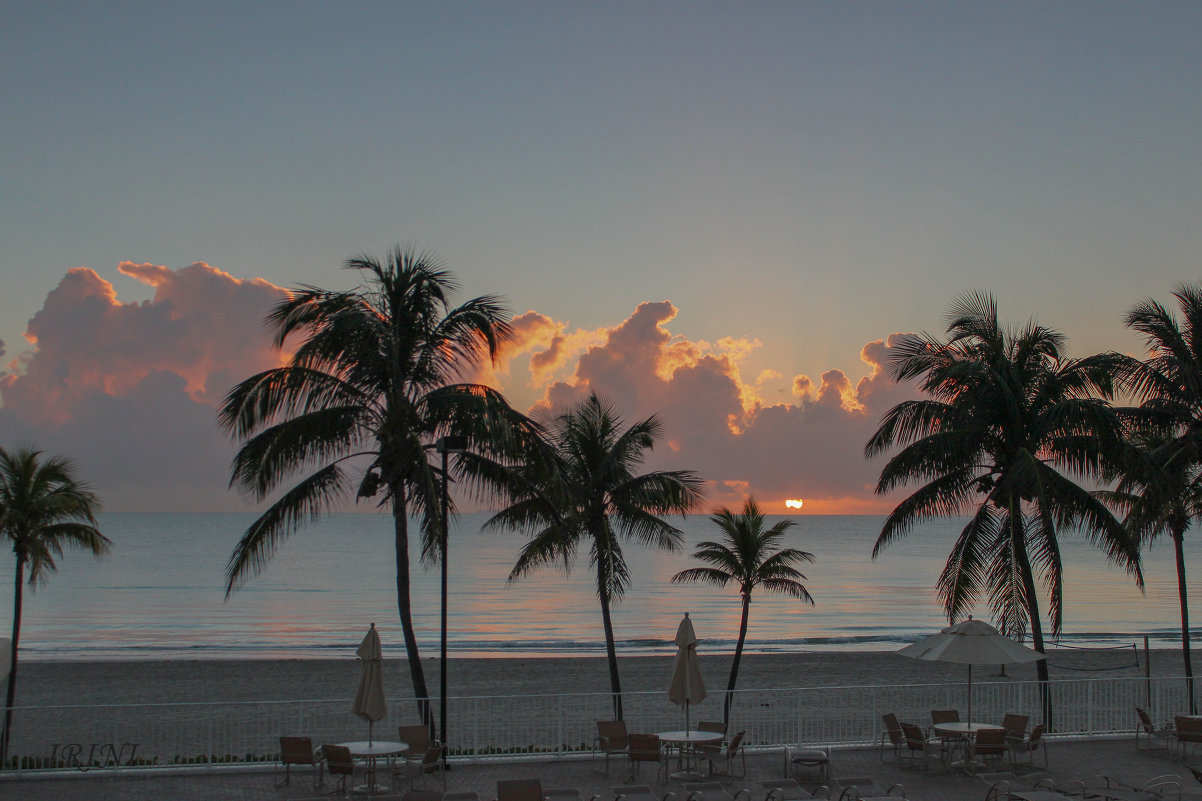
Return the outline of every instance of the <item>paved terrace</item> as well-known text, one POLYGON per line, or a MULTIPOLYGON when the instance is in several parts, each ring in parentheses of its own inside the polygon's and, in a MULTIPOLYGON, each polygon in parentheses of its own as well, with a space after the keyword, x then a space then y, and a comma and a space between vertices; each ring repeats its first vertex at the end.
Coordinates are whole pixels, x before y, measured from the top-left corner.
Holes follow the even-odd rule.
MULTIPOLYGON (((321 797, 313 791, 308 771, 297 772, 290 786, 275 789, 271 769, 198 769, 190 773, 95 770, 84 773, 0 778, 0 799, 35 801, 291 801, 321 797)), ((1194 801, 1202 800, 1202 787, 1190 774, 1181 758, 1167 751, 1137 751, 1131 737, 1086 740, 1051 740, 1048 754, 1051 765, 1045 773, 1060 781, 1107 774, 1129 784, 1139 784, 1166 773, 1181 776, 1184 796, 1194 801)), ((613 799, 609 786, 626 783, 630 768, 624 760, 612 760, 608 777, 602 772, 603 760, 535 759, 521 761, 475 764, 454 764, 447 776, 447 790, 474 790, 485 801, 494 798, 497 779, 540 778, 545 788, 576 787, 587 801, 594 793, 609 801, 613 799)), ((910 801, 984 801, 988 783, 980 776, 903 769, 891 761, 883 764, 876 749, 858 748, 832 752, 832 775, 836 778, 870 776, 882 790, 901 782, 910 801)), ((759 782, 784 777, 783 751, 749 753, 747 778, 723 781, 731 793, 745 787, 751 790, 753 801, 763 801, 765 793, 759 782)), ((638 778, 629 783, 651 783, 659 793, 670 791, 683 801, 682 787, 678 783, 660 784, 653 778, 653 766, 643 765, 638 778)), ((811 791, 821 783, 816 773, 802 773, 798 780, 811 791)), ((437 777, 428 777, 426 787, 437 789, 437 777)), ((335 786, 328 778, 324 792, 331 792, 335 786)), ((377 796, 379 800, 400 796, 377 796)))

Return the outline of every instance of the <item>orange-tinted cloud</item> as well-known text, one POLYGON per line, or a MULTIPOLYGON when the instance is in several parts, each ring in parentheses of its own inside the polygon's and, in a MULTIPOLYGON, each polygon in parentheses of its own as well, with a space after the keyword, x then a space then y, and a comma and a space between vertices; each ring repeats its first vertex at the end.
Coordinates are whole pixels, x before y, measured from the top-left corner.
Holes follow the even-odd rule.
POLYGON ((228 508, 230 495, 224 489, 232 446, 216 431, 214 406, 236 382, 280 362, 262 322, 268 309, 283 296, 283 290, 262 279, 239 279, 201 262, 176 270, 161 266, 121 262, 119 272, 156 289, 152 300, 122 303, 114 286, 91 269, 80 267, 69 270, 27 325, 26 339, 37 347, 0 381, 4 415, 0 419, 0 442, 10 445, 29 443, 50 451, 54 446, 77 459, 84 474, 103 487, 106 504, 140 503, 173 508, 228 508))

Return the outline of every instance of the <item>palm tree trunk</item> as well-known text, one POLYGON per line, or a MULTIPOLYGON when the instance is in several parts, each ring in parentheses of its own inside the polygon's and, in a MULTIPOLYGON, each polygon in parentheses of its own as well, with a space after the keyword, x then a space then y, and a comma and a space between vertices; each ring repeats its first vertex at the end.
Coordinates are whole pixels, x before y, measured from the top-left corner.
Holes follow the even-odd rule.
POLYGON ((750 593, 744 593, 743 598, 740 630, 732 663, 724 706, 724 727, 729 725, 730 708, 733 700, 733 693, 736 687, 737 677, 748 626, 750 597, 750 593))
POLYGON ((615 719, 623 721, 623 712, 620 682, 613 629, 610 611, 610 601, 609 594, 601 584, 600 574, 598 578, 603 625, 611 684, 611 689, 615 719))
MULTIPOLYGON (((1012 543, 1021 573, 1032 639, 1033 649, 1041 653, 1046 653, 1037 590, 1026 546, 1025 533, 1017 499, 1012 499, 1010 509, 1010 518, 1012 543)), ((1046 658, 1036 662, 1037 677, 1040 687, 1041 704, 1043 713, 1043 721, 1048 730, 1052 730, 1052 709, 1050 693, 1048 664, 1046 658)))
POLYGON ((1183 546, 1184 528, 1173 530, 1172 535, 1174 543, 1180 606, 1182 643, 1184 666, 1189 702, 1190 714, 1197 714, 1195 699, 1191 657, 1186 574, 1183 546))
POLYGON ((392 486, 394 529, 397 596, 398 609, 413 687, 420 718, 431 730, 431 739, 437 739, 424 672, 413 625, 410 585, 410 565, 406 507, 404 500, 404 488, 398 484, 392 486))
POLYGON ((18 648, 22 610, 25 557, 18 553, 16 561, 16 568, 14 586, 13 618, 11 643, 10 666, 7 685, 3 737, 0 741, 0 771, 7 768, 13 709, 15 702, 18 648))

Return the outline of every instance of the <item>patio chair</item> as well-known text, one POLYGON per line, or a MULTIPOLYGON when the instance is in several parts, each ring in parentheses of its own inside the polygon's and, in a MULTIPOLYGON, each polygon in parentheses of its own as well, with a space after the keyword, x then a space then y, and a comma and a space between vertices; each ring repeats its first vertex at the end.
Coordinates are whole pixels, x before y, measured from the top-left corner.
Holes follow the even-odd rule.
POLYGON ((958 710, 931 710, 932 724, 927 733, 927 738, 940 741, 943 746, 943 750, 949 753, 944 755, 945 760, 950 758, 950 753, 963 748, 967 743, 967 738, 961 734, 951 735, 937 734, 934 729, 940 724, 960 722, 958 710))
POLYGON ((650 785, 614 785, 609 788, 614 796, 614 801, 674 801, 675 793, 668 792, 661 796, 655 793, 650 785))
POLYGON ((496 801, 543 801, 544 797, 541 782, 537 779, 514 779, 510 780, 498 780, 496 784, 496 801))
POLYGON ((1007 731, 1003 729, 984 729, 977 732, 970 744, 970 761, 980 760, 988 766, 988 761, 992 759, 999 762, 1007 757, 1009 752, 1007 741, 1007 731))
POLYGON ((920 768, 926 773, 929 759, 933 755, 942 765, 945 761, 946 750, 943 738, 928 738, 922 728, 915 724, 900 722, 907 750, 903 752, 903 767, 920 768))
POLYGON ((1182 716, 1175 716, 1174 721, 1175 736, 1181 747, 1181 752, 1183 759, 1188 749, 1192 748, 1196 750, 1202 743, 1202 718, 1182 716))
POLYGON ((631 779, 637 776, 641 763, 656 763, 656 775, 664 774, 664 778, 666 782, 667 764, 666 756, 659 737, 653 734, 630 734, 628 738, 627 756, 631 766, 631 779))
POLYGON ((279 740, 280 744, 280 758, 275 768, 275 787, 281 787, 290 784, 290 771, 293 766, 307 766, 314 768, 313 781, 314 789, 320 788, 324 780, 323 765, 318 753, 313 747, 311 738, 305 737, 281 736, 279 740), (282 771, 283 779, 278 777, 282 771))
POLYGON ((1008 713, 1004 715, 1001 725, 1004 730, 1007 739, 1014 738, 1024 738, 1029 721, 1029 716, 1025 715, 1008 713))
POLYGON ((743 788, 738 790, 732 795, 721 782, 687 782, 683 784, 685 794, 685 801, 750 801, 751 797, 750 790, 743 788))
POLYGON ((1042 753, 1043 759, 1043 769, 1048 769, 1048 758, 1046 745, 1043 741, 1043 736, 1045 729, 1045 724, 1037 724, 1026 738, 1007 738, 1006 747, 1010 754, 1011 769, 1016 769, 1025 757, 1025 764, 1033 769, 1035 768, 1035 758, 1038 753, 1042 753))
POLYGON ((406 759, 422 759, 431 742, 429 729, 425 724, 398 725, 398 732, 399 740, 407 744, 409 748, 400 755, 406 759))
POLYGON ((801 786, 795 779, 787 778, 788 779, 765 780, 761 782, 761 786, 768 791, 764 801, 809 801, 813 799, 831 799, 831 789, 825 785, 819 787, 812 793, 801 786))
POLYGON ((354 776, 356 775, 357 765, 348 747, 329 744, 321 746, 321 751, 325 764, 325 772, 332 777, 338 777, 338 785, 335 792, 339 792, 345 797, 350 797, 350 791, 354 785, 354 776))
POLYGON ((610 756, 616 754, 624 755, 627 751, 629 743, 625 721, 618 720, 616 721, 597 721, 598 735, 595 740, 594 755, 599 752, 605 755, 605 772, 608 774, 610 756))
POLYGON ((885 759, 885 753, 891 749, 896 760, 901 761, 902 751, 905 747, 906 743, 899 721, 894 713, 887 713, 882 716, 884 727, 880 740, 880 756, 882 763, 885 759))
POLYGON ((428 746, 425 750, 420 761, 413 761, 405 760, 395 763, 392 770, 394 781, 399 778, 407 782, 412 790, 420 782, 424 788, 425 777, 431 774, 440 774, 444 792, 446 787, 445 762, 443 758, 444 746, 437 742, 428 746))
POLYGON ((1166 750, 1170 748, 1170 740, 1175 736, 1172 724, 1167 721, 1156 724, 1145 710, 1137 707, 1136 711, 1138 720, 1135 732, 1135 741, 1137 750, 1152 750, 1159 747, 1154 744, 1159 741, 1166 750), (1146 744, 1144 748, 1139 747, 1142 733, 1146 744))
POLYGON ((956 723, 960 722, 958 710, 931 710, 932 724, 936 725, 946 723, 956 723))
POLYGON ((713 745, 703 744, 697 745, 697 754, 709 763, 709 776, 724 775, 740 778, 745 777, 747 773, 746 755, 743 746, 744 731, 739 731, 726 747, 713 745), (740 758, 742 763, 742 773, 734 773, 733 766, 740 758))
POLYGON ((796 778, 796 772, 801 769, 816 769, 824 782, 828 782, 830 777, 830 756, 829 749, 817 748, 785 748, 785 776, 796 778))

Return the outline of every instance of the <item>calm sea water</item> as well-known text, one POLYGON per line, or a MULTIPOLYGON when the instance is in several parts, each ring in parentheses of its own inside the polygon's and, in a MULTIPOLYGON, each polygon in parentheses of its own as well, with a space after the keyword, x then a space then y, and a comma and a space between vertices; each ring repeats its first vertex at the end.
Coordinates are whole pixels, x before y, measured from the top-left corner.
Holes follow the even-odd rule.
MULTIPOLYGON (((71 551, 47 584, 26 596, 21 646, 23 659, 70 660, 168 658, 325 658, 349 656, 369 623, 376 622, 387 649, 402 647, 396 608, 391 519, 379 514, 344 514, 295 534, 282 545, 267 571, 225 600, 223 578, 224 563, 252 515, 109 514, 102 518, 102 530, 115 542, 112 554, 100 561, 71 551)), ((817 649, 889 649, 947 625, 932 589, 958 525, 949 520, 927 525, 874 561, 869 556, 882 519, 862 516, 798 516, 788 544, 812 552, 816 560, 805 568, 814 606, 761 593, 753 597, 748 649, 759 652, 817 649)), ((570 572, 551 568, 511 584, 506 577, 523 539, 515 534, 481 534, 484 515, 464 515, 451 531, 450 649, 457 656, 603 655, 600 615, 586 560, 570 572)), ((1159 543, 1146 557, 1146 594, 1081 539, 1068 536, 1063 543, 1066 566, 1065 643, 1092 645, 1130 644, 1148 633, 1156 644, 1172 647, 1178 612, 1171 543, 1159 543)), ((633 585, 615 609, 614 622, 622 653, 667 653, 681 613, 688 610, 706 650, 733 649, 741 609, 736 590, 670 584, 670 575, 691 565, 691 544, 718 536, 706 515, 681 520, 687 546, 676 553, 627 548, 633 585)), ((417 570, 414 576, 415 623, 426 654, 435 654, 438 637, 438 572, 417 570)), ((11 618, 12 560, 0 556, 0 621, 11 618)), ((1191 542, 1189 571, 1202 582, 1202 562, 1191 542)))

